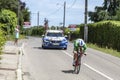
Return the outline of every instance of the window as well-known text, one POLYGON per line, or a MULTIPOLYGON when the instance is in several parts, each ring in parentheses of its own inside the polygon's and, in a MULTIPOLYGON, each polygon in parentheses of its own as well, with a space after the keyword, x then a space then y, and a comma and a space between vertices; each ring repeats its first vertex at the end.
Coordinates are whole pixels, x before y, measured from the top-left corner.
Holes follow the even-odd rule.
POLYGON ((49 33, 48 31, 47 36, 52 37, 63 37, 63 34, 61 33, 49 33))

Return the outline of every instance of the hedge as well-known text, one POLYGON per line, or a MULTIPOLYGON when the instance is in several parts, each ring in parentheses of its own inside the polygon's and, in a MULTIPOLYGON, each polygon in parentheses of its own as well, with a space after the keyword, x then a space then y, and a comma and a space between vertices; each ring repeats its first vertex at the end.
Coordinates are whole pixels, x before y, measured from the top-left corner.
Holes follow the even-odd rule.
MULTIPOLYGON (((89 43, 93 43, 98 45, 102 47, 112 48, 117 50, 120 51, 120 21, 104 21, 96 23, 88 24, 88 41, 89 43)), ((83 38, 84 32, 84 26, 83 25, 80 27, 81 29, 80 33, 82 38, 83 38)))

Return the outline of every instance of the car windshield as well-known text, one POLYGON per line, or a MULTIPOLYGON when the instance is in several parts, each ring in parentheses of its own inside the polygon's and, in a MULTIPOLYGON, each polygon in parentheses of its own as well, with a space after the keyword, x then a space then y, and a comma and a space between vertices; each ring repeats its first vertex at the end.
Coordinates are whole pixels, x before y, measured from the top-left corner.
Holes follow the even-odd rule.
POLYGON ((63 37, 63 34, 61 33, 47 33, 47 36, 52 37, 63 37))

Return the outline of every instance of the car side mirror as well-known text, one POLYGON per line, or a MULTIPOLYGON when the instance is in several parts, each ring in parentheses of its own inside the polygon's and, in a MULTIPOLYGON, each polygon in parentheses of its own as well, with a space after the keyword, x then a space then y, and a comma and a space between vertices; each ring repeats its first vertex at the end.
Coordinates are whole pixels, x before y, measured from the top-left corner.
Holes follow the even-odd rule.
POLYGON ((65 38, 68 39, 68 37, 69 36, 65 35, 65 38))
POLYGON ((42 35, 43 38, 45 35, 42 35))

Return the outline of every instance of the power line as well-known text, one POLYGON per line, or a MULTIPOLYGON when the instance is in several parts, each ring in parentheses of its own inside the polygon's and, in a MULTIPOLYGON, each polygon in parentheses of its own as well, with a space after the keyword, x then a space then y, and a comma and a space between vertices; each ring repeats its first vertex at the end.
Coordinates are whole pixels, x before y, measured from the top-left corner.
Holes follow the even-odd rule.
POLYGON ((63 6, 60 7, 55 11, 47 15, 48 16, 50 16, 58 12, 63 6))
POLYGON ((72 8, 75 4, 77 0, 74 0, 72 4, 70 4, 72 5, 68 7, 68 9, 72 8))

